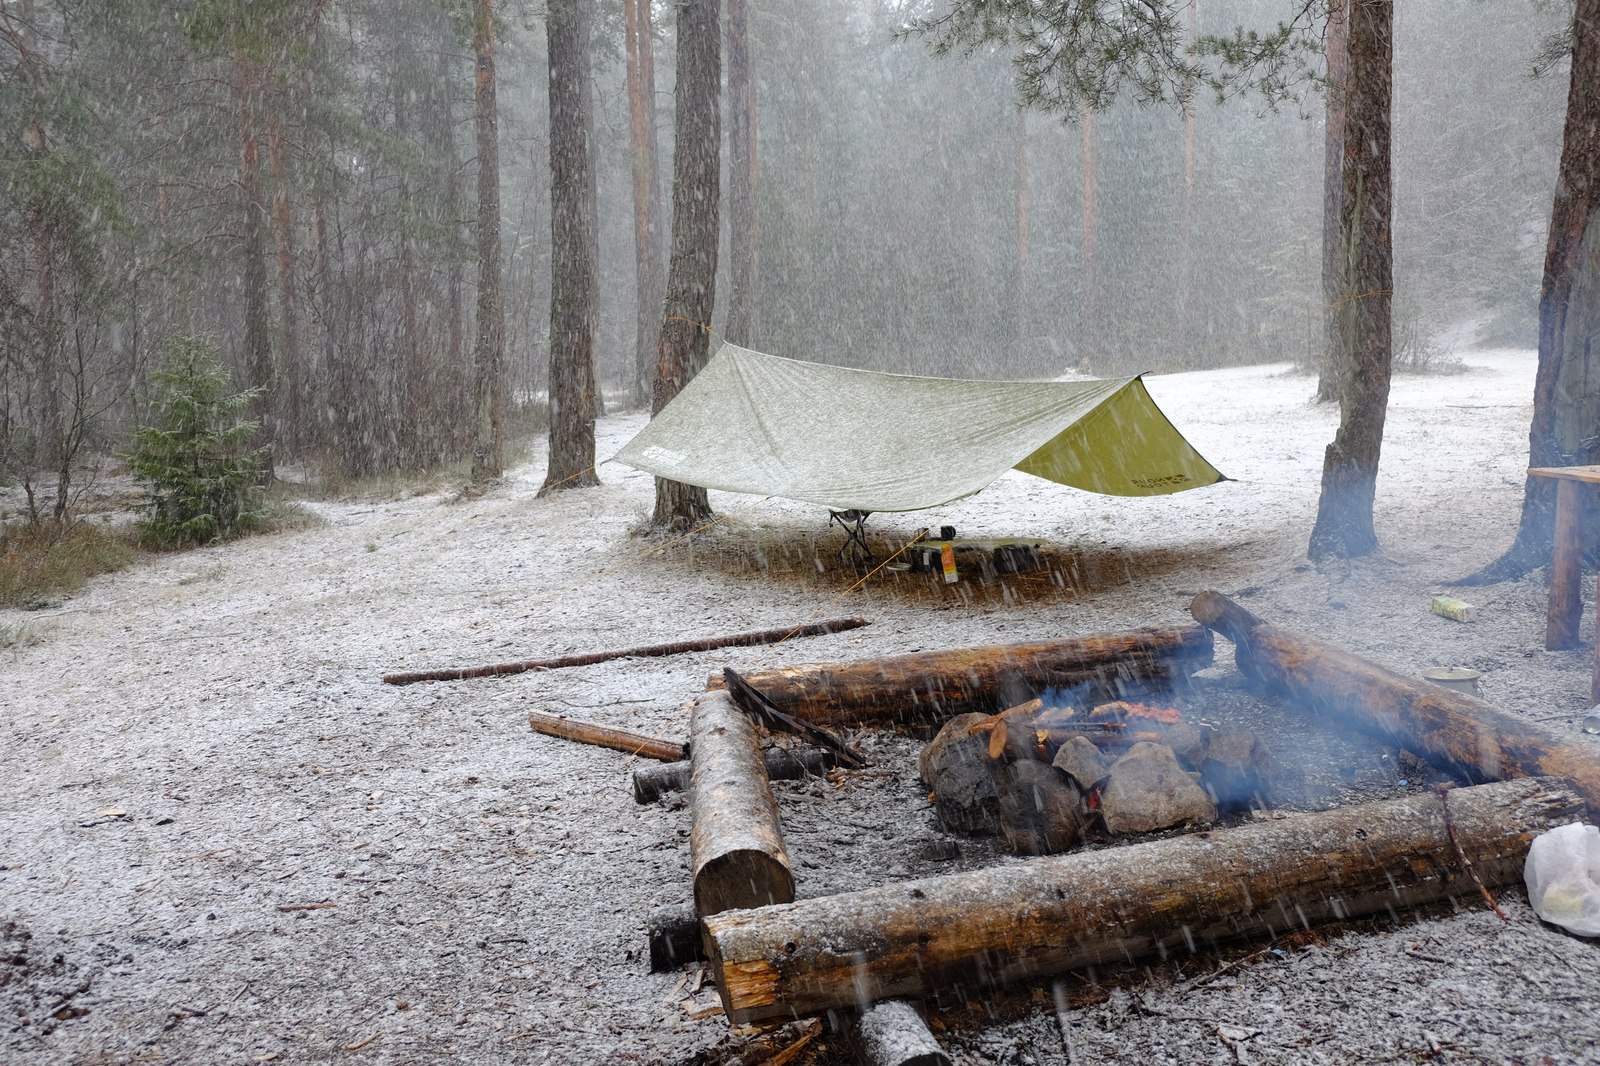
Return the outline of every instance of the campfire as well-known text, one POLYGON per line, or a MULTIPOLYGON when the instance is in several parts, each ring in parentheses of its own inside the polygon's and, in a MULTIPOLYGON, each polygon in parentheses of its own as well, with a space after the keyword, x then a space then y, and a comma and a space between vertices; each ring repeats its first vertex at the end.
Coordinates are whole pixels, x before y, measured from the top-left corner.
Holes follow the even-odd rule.
POLYGON ((931 790, 937 819, 949 831, 971 835, 1001 834, 1013 852, 1043 855, 1072 849, 1086 838, 1210 824, 1229 811, 1268 805, 1273 763, 1254 733, 1189 723, 1176 707, 1122 699, 1095 703, 1092 689, 1053 690, 993 715, 970 712, 949 720, 920 755, 921 781, 931 790))
POLYGON ((692 705, 690 758, 636 796, 686 784, 691 795, 691 906, 659 910, 649 922, 653 967, 706 957, 729 1022, 747 1026, 852 1010, 864 1045, 879 1028, 892 1029, 896 1047, 937 1047, 910 1002, 987 993, 1008 984, 1146 955, 1201 951, 1242 936, 1276 936, 1312 925, 1478 893, 1518 880, 1532 837, 1576 817, 1600 795, 1600 768, 1590 754, 1462 694, 1408 680, 1324 643, 1276 630, 1215 593, 1205 593, 1190 608, 1203 627, 1140 630, 1038 644, 959 649, 867 661, 790 667, 713 680, 692 705), (937 819, 950 832, 1001 834, 1011 849, 1038 857, 833 894, 797 894, 770 777, 792 774, 762 749, 755 722, 799 732, 843 726, 939 726, 918 761, 937 819), (1242 675, 1324 717, 1403 747, 1464 782, 1497 781, 1464 789, 1447 785, 1373 802, 1221 827, 1231 813, 1271 801, 1280 769, 1254 732, 1210 724, 1188 714, 1188 678, 1212 662, 1211 628, 1230 637, 1242 675), (1087 840, 1190 826, 1111 849, 1078 847, 1087 840))

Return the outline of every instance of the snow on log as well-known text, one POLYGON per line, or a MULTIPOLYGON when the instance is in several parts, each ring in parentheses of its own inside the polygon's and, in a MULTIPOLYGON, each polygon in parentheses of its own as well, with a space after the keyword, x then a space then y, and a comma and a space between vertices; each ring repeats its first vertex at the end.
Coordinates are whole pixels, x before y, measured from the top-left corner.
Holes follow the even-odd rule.
POLYGON ((1190 608, 1195 619, 1235 643, 1237 665, 1243 674, 1342 724, 1378 736, 1477 782, 1532 776, 1569 777, 1595 812, 1600 812, 1600 760, 1592 746, 1562 737, 1498 710, 1470 695, 1399 675, 1325 641, 1286 631, 1268 624, 1218 592, 1210 591, 1197 595, 1190 608))
POLYGON ((780 821, 754 724, 740 710, 727 692, 708 692, 695 699, 691 715, 690 746, 692 768, 690 790, 693 819, 691 855, 695 909, 701 917, 734 908, 757 907, 794 900, 794 883, 782 837, 780 821))
POLYGON ((705 917, 705 940, 726 1015, 734 1025, 799 1016, 896 997, 922 997, 934 991, 965 993, 1090 965, 1131 960, 1145 955, 1206 951, 1218 942, 1244 936, 1274 936, 1324 920, 1386 912, 1479 890, 1456 856, 1456 842, 1486 886, 1519 881, 1530 841, 1539 833, 1582 816, 1582 800, 1565 781, 1533 778, 1448 791, 1453 844, 1441 796, 1434 793, 1107 849, 1033 859, 1027 862, 705 917))
MULTIPOLYGON (((1182 678, 1212 662, 1213 646, 1209 629, 1192 626, 1148 628, 1058 641, 955 649, 846 663, 800 665, 744 674, 745 679, 787 714, 810 722, 842 725, 909 721, 940 722, 963 712, 997 713, 1034 697, 1048 687, 1066 688, 1092 682, 1116 699, 1128 685, 1182 678)), ((708 690, 722 689, 726 683, 716 674, 708 682, 708 690)))
POLYGON ((863 1011, 855 1024, 854 1037, 859 1049, 861 1060, 869 1066, 951 1066, 952 1061, 936 1041, 921 1014, 913 1004, 904 1000, 886 1000, 872 1005, 863 1011))
MULTIPOLYGON (((655 802, 667 793, 689 788, 693 764, 687 760, 641 766, 633 772, 633 790, 635 801, 643 805, 655 802)), ((835 764, 828 753, 811 749, 795 750, 773 747, 763 754, 769 780, 797 780, 810 776, 821 776, 835 764)))

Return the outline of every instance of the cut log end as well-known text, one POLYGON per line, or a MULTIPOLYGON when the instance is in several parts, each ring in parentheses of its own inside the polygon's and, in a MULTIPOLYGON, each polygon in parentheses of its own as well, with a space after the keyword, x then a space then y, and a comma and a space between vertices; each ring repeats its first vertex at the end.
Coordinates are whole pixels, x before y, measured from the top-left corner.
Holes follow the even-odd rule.
POLYGON ((951 1066, 952 1061, 935 1040, 920 1012, 909 1002, 902 1000, 888 1000, 868 1006, 857 1021, 854 1034, 862 1061, 871 1066, 951 1066))
POLYGON ((765 851, 751 849, 728 852, 702 864, 695 882, 695 906, 700 915, 709 915, 732 909, 764 906, 772 904, 792 902, 795 892, 795 881, 787 866, 778 858, 765 851))

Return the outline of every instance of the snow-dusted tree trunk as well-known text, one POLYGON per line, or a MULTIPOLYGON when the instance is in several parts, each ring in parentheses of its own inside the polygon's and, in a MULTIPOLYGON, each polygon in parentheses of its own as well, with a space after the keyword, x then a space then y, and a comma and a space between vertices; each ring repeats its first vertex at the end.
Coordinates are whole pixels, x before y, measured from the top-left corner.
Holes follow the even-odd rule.
POLYGON ((595 171, 593 152, 590 42, 591 0, 552 0, 547 11, 550 136, 552 256, 549 385, 550 418, 548 471, 540 495, 561 489, 596 485, 594 424, 595 410, 594 340, 596 331, 598 238, 595 171))
POLYGON ((472 474, 474 481, 499 476, 503 468, 504 372, 503 368, 504 322, 501 287, 501 252, 497 117, 492 0, 474 0, 475 120, 478 161, 477 239, 478 243, 478 291, 474 369, 476 387, 476 426, 472 474))
MULTIPOLYGON (((1600 0, 1578 0, 1575 11, 1569 97, 1540 298, 1539 358, 1530 435, 1530 467, 1551 467, 1600 463, 1600 0)), ((1505 555, 1462 583, 1477 584, 1519 576, 1551 560, 1557 485, 1549 478, 1527 478, 1518 535, 1505 555)), ((1589 538, 1584 551, 1592 559, 1600 542, 1593 522, 1585 522, 1589 538)))
POLYGON ((746 347, 753 343, 755 327, 755 296, 758 274, 758 219, 755 194, 758 170, 756 115, 750 65, 750 44, 746 0, 728 0, 728 52, 729 116, 730 300, 725 332, 729 342, 746 347))
MULTIPOLYGON (((677 113, 674 166, 672 248, 659 344, 657 375, 653 391, 652 414, 661 411, 702 367, 708 355, 710 326, 714 303, 719 231, 720 67, 719 3, 715 0, 681 0, 678 17, 677 113)), ((657 477, 654 525, 689 530, 711 514, 706 489, 657 477)))
POLYGON ((1351 0, 1348 6, 1347 71, 1340 204, 1343 280, 1337 303, 1338 346, 1335 355, 1341 411, 1341 424, 1326 451, 1317 518, 1310 537, 1309 556, 1315 561, 1368 554, 1378 547, 1373 521, 1373 505, 1391 375, 1391 314, 1392 292, 1391 195, 1392 2, 1388 0, 1351 0))

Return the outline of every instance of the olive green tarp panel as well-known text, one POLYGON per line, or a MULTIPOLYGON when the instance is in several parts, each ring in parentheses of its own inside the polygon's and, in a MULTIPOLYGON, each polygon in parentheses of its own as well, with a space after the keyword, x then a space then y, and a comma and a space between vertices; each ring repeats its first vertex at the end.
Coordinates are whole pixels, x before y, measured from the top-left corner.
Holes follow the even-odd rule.
POLYGON ((774 357, 725 343, 707 365, 615 458, 628 465, 659 476, 707 488, 808 501, 838 510, 909 511, 932 507, 978 492, 1012 467, 1087 491, 1132 496, 1166 494, 1225 480, 1171 425, 1138 378, 1071 382, 1018 382, 944 379, 875 373, 774 357))

